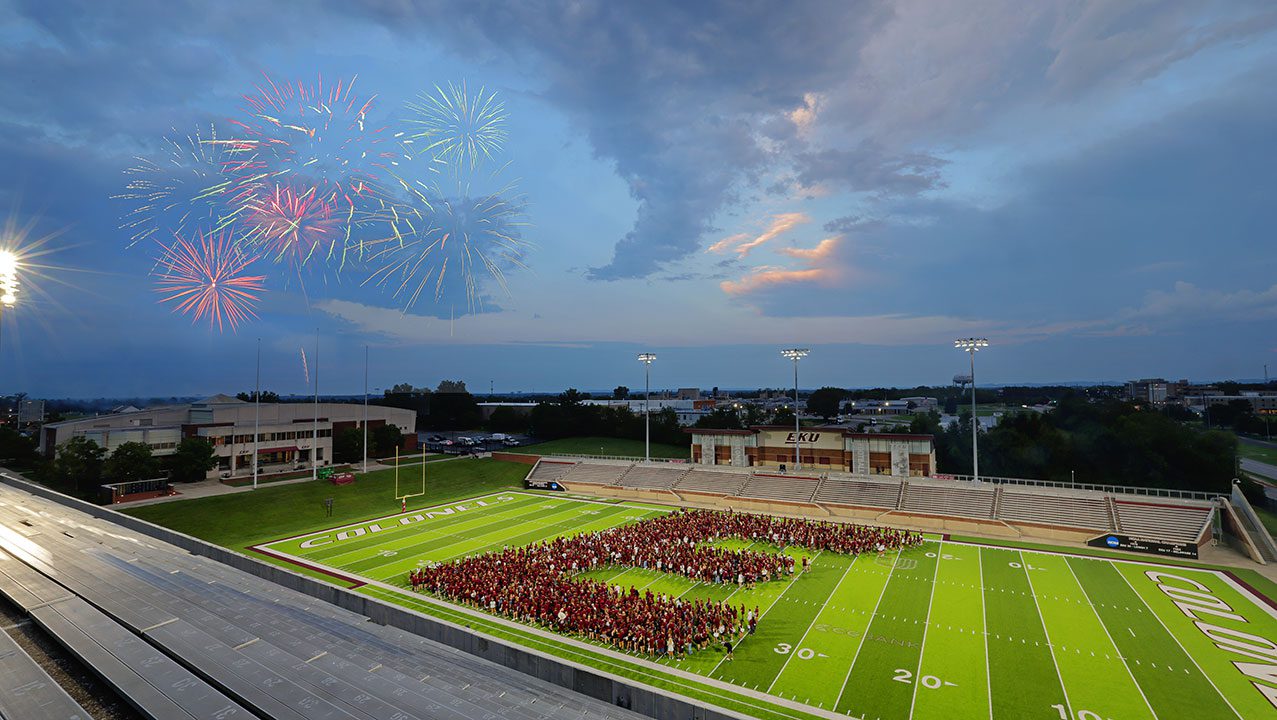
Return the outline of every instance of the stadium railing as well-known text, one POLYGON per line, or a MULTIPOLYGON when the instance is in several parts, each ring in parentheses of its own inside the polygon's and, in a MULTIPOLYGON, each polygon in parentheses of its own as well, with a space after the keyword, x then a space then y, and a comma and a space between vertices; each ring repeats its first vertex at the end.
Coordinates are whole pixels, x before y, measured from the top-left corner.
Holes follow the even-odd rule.
MULTIPOLYGON (((643 457, 570 453, 553 453, 539 452, 538 455, 549 458, 569 458, 603 460, 611 460, 631 462, 645 462, 643 457)), ((689 464, 690 460, 686 458, 669 458, 653 457, 651 463, 689 464)), ((529 448, 530 451, 536 448, 529 448)))
MULTIPOLYGON (((1210 502, 1224 493, 1144 487, 1062 482, 1016 478, 981 476, 978 482, 983 483, 1040 487, 1069 490, 1082 490, 1108 493, 1116 495, 1134 495, 1205 501, 1210 502)), ((937 474, 931 478, 973 483, 974 479, 971 475, 937 474)))

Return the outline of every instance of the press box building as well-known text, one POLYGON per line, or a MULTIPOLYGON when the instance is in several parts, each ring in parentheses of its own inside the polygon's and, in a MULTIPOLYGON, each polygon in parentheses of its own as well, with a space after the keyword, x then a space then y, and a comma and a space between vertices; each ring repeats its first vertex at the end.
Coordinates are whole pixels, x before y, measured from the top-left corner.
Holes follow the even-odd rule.
POLYGON ((879 433, 857 433, 840 426, 806 427, 797 433, 792 426, 754 426, 743 430, 721 429, 689 429, 692 439, 691 462, 709 465, 728 465, 738 467, 793 468, 795 456, 795 444, 799 446, 803 470, 843 472, 864 475, 885 475, 899 477, 928 477, 936 472, 934 438, 930 435, 879 433))

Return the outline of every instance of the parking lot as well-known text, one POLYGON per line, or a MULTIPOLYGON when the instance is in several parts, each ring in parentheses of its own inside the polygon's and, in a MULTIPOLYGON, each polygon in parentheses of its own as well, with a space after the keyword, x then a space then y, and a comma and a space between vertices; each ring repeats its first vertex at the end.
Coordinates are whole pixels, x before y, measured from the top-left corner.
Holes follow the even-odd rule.
POLYGON ((431 453, 458 454, 466 454, 498 451, 529 443, 532 438, 522 434, 512 434, 490 433, 478 430, 460 430, 456 431, 424 431, 418 433, 418 443, 431 453))

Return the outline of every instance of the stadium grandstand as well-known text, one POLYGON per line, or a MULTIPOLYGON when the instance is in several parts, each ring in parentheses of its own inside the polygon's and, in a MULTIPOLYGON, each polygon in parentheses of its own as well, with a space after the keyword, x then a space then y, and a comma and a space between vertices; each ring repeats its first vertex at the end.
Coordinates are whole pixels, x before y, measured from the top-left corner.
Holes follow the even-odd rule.
POLYGON ((993 478, 913 477, 799 471, 780 474, 769 467, 752 468, 677 462, 648 463, 633 461, 559 458, 538 459, 527 477, 530 487, 553 481, 569 491, 627 499, 872 521, 913 528, 975 532, 1001 536, 1026 536, 1083 542, 1102 534, 1121 534, 1147 541, 1199 546, 1212 539, 1212 518, 1222 499, 1211 493, 1105 486, 1086 486, 1003 478, 993 478))

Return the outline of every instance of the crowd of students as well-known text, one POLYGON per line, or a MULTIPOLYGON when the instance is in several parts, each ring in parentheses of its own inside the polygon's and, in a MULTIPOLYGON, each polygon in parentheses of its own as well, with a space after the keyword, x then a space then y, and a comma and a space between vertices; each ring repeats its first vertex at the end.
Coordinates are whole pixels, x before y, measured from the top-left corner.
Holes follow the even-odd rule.
MULTIPOLYGON (((629 525, 554 539, 520 548, 508 548, 445 563, 431 563, 409 573, 410 587, 503 616, 614 645, 631 652, 680 657, 718 644, 730 648, 734 640, 755 630, 760 609, 704 600, 689 600, 578 577, 581 573, 608 566, 637 567, 682 575, 701 583, 723 583, 746 587, 794 574, 795 560, 791 555, 715 546, 715 541, 732 540, 819 552, 855 553, 892 550, 921 543, 921 535, 907 531, 720 511, 686 510, 629 525)), ((802 568, 809 569, 809 557, 802 556, 802 568)))

